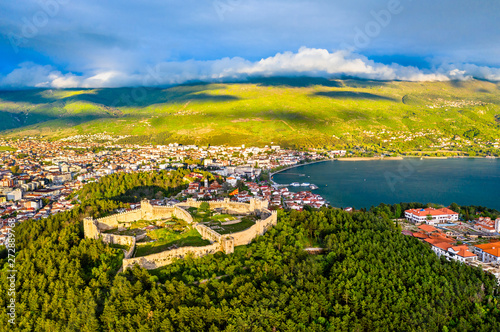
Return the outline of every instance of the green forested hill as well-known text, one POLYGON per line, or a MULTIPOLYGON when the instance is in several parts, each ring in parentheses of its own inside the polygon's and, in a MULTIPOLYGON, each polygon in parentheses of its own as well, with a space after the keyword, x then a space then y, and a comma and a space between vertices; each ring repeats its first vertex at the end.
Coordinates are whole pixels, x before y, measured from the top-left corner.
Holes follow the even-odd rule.
POLYGON ((310 146, 332 146, 350 144, 385 144, 384 139, 411 133, 426 132, 424 136, 401 142, 401 147, 432 144, 442 137, 452 138, 456 135, 463 137, 468 130, 478 129, 477 137, 486 141, 500 137, 500 91, 499 84, 475 80, 460 82, 393 82, 349 80, 331 80, 301 77, 257 79, 244 83, 182 85, 164 89, 149 88, 85 89, 0 91, 0 130, 9 135, 41 135, 54 138, 84 133, 98 133, 127 134, 138 136, 130 142, 168 142, 225 144, 271 144, 310 146))
POLYGON ((134 185, 175 188, 182 174, 176 172, 173 179, 158 176, 153 182, 133 174, 126 178, 108 178, 106 183, 119 181, 125 185, 115 193, 109 185, 93 185, 84 190, 85 200, 80 208, 39 221, 28 221, 16 227, 17 311, 17 325, 13 327, 7 323, 6 308, 7 303, 6 252, 0 252, 2 275, 0 283, 0 326, 2 331, 255 331, 498 331, 500 327, 499 289, 493 276, 463 264, 441 260, 425 245, 414 238, 403 236, 393 222, 379 215, 368 212, 349 213, 339 210, 324 208, 318 211, 280 212, 277 226, 248 246, 238 247, 233 255, 218 254, 196 259, 186 259, 151 272, 137 268, 116 274, 123 253, 104 245, 100 240, 82 240, 81 219, 84 214, 104 213, 121 205, 120 201, 134 185), (323 255, 309 255, 302 249, 309 246, 319 246, 326 249, 323 255))

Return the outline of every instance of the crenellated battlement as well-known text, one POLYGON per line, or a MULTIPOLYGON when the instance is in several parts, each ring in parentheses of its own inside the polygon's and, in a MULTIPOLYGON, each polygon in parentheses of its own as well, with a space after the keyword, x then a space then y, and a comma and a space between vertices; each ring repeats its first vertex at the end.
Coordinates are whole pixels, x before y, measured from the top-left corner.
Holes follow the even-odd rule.
POLYGON ((223 208, 228 214, 254 214, 261 217, 255 224, 246 230, 228 235, 222 235, 209 227, 199 224, 193 224, 203 238, 213 243, 203 247, 188 247, 165 251, 161 253, 135 258, 131 257, 135 249, 137 238, 132 236, 125 236, 102 233, 102 231, 120 227, 120 224, 126 224, 141 220, 155 220, 175 217, 192 224, 193 219, 190 213, 182 207, 186 206, 199 208, 203 202, 191 199, 173 206, 153 206, 149 200, 141 200, 141 208, 97 219, 89 218, 84 218, 84 232, 86 238, 101 239, 106 243, 128 245, 132 248, 127 252, 123 261, 124 270, 135 263, 147 269, 154 269, 169 264, 176 259, 185 257, 189 253, 197 257, 221 251, 227 254, 233 253, 235 246, 248 244, 257 236, 264 235, 266 231, 277 224, 277 212, 268 210, 268 202, 252 198, 249 203, 232 202, 227 198, 223 200, 208 201, 211 209, 223 208))

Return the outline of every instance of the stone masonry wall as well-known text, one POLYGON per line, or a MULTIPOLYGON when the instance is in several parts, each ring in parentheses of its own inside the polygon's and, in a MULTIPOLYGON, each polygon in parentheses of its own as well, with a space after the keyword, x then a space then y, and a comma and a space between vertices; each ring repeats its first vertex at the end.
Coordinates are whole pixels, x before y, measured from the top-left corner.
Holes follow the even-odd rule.
POLYGON ((100 235, 100 231, 94 218, 84 218, 84 232, 85 238, 87 238, 98 239, 100 235))
POLYGON ((141 209, 131 211, 117 214, 97 219, 99 229, 104 230, 108 230, 120 227, 120 223, 131 223, 137 220, 141 220, 141 209))
POLYGON ((219 234, 219 233, 212 229, 204 225, 197 224, 195 227, 202 237, 202 238, 207 239, 213 242, 220 242, 222 235, 219 234))
POLYGON ((152 206, 147 202, 143 202, 141 208, 131 211, 117 214, 110 216, 97 219, 99 230, 108 230, 123 227, 128 227, 132 223, 138 220, 154 220, 175 217, 184 220, 189 223, 193 222, 191 215, 186 211, 178 206, 170 207, 162 207, 152 206))
POLYGON ((136 240, 135 237, 131 236, 127 236, 103 233, 101 235, 103 242, 111 244, 115 244, 122 245, 131 246, 135 245, 136 240))
MULTIPOLYGON (((229 214, 249 214, 255 211, 254 205, 253 207, 252 204, 233 202, 228 199, 225 199, 220 201, 208 201, 211 209, 221 208, 226 209, 229 214)), ((179 203, 180 206, 195 207, 197 208, 204 202, 200 201, 196 201, 192 199, 189 199, 185 202, 179 203)), ((259 207, 257 210, 260 210, 260 205, 258 203, 259 207)), ((251 201, 256 201, 252 199, 251 201)))
POLYGON ((146 269, 155 269, 172 263, 176 259, 182 259, 191 253, 195 257, 201 257, 209 254, 213 254, 219 251, 220 243, 214 243, 208 246, 198 247, 184 247, 142 257, 131 258, 123 260, 123 268, 124 270, 130 267, 134 264, 137 264, 142 267, 146 269))
POLYGON ((130 258, 133 254, 135 250, 136 242, 136 238, 132 236, 126 236, 111 234, 102 233, 99 228, 99 224, 98 221, 92 218, 84 218, 84 230, 85 238, 97 239, 101 238, 104 243, 112 244, 116 244, 129 246, 129 250, 125 254, 125 258, 130 258))
POLYGON ((275 211, 271 211, 273 212, 265 219, 257 221, 256 224, 245 230, 240 232, 229 234, 234 240, 234 246, 245 245, 249 244, 253 239, 259 235, 264 235, 266 231, 277 224, 277 215, 275 211))
POLYGON ((84 218, 84 230, 86 238, 101 239, 106 243, 126 245, 130 246, 130 250, 126 253, 123 262, 123 270, 135 263, 147 269, 154 269, 172 263, 174 259, 181 259, 190 253, 195 257, 199 257, 221 251, 230 254, 234 252, 234 247, 240 245, 248 245, 257 235, 262 235, 270 228, 276 225, 277 221, 276 211, 268 211, 268 201, 263 201, 251 199, 250 204, 231 202, 227 198, 223 201, 209 201, 211 209, 221 208, 225 209, 225 213, 234 214, 247 214, 254 213, 264 218, 248 229, 237 233, 222 235, 206 226, 198 224, 194 225, 203 238, 210 240, 212 244, 202 247, 184 247, 142 257, 131 258, 135 249, 137 238, 130 236, 123 236, 103 233, 100 231, 128 226, 125 224, 140 220, 151 220, 175 217, 192 223, 194 218, 182 207, 199 207, 202 202, 189 199, 189 200, 172 207, 158 206, 153 206, 146 200, 142 201, 140 209, 98 219, 84 218))

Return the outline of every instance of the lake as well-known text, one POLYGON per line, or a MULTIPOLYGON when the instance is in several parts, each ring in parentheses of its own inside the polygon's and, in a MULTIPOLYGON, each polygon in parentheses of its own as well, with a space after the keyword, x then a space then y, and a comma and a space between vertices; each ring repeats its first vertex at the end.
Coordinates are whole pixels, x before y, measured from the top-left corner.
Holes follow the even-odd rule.
MULTIPOLYGON (((406 158, 402 160, 334 161, 329 161, 301 166, 287 170, 274 175, 273 180, 281 184, 289 184, 293 182, 316 184, 320 188, 312 192, 322 195, 333 207, 344 207, 367 208, 382 203, 391 204, 405 202, 437 203, 447 206, 453 202, 462 205, 480 205, 500 210, 500 160, 480 158, 430 159, 406 158)), ((306 190, 306 187, 288 187, 292 191, 306 190)))

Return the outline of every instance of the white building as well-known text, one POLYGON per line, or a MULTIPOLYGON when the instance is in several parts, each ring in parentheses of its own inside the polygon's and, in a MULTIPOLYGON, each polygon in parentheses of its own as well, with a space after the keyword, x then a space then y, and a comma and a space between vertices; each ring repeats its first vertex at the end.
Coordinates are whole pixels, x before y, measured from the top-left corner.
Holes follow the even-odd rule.
POLYGON ((233 187, 235 187, 237 184, 237 180, 238 182, 237 178, 231 176, 227 178, 226 181, 228 183, 233 187))
POLYGON ((492 220, 488 217, 480 217, 480 218, 476 220, 474 227, 476 229, 483 232, 490 233, 500 232, 500 218, 495 219, 497 220, 492 220))
POLYGON ((432 208, 427 208, 425 209, 411 209, 405 211, 405 217, 408 221, 416 223, 422 223, 424 222, 430 225, 449 222, 458 221, 459 214, 447 208, 436 209, 432 208))
POLYGON ((493 243, 489 243, 477 245, 472 248, 474 248, 474 252, 482 262, 487 263, 493 263, 500 264, 500 242, 491 242, 493 243))
POLYGON ((8 193, 7 194, 7 200, 12 201, 10 200, 17 201, 18 201, 22 199, 22 195, 23 193, 21 189, 16 189, 8 193))
POLYGON ((468 245, 460 245, 456 246, 439 238, 430 238, 428 239, 424 240, 432 245, 431 249, 439 256, 437 257, 444 256, 448 260, 454 260, 462 262, 472 262, 477 260, 479 256, 469 251, 468 245))

